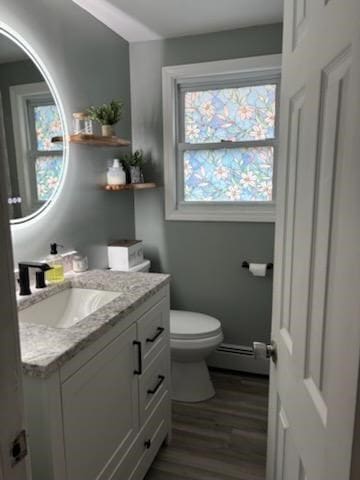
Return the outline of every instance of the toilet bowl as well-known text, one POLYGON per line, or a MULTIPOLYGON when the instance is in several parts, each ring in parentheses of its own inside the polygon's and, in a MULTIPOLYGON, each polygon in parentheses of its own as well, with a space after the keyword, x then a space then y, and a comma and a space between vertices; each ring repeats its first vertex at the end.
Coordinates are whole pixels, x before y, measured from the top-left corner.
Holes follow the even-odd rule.
POLYGON ((223 335, 220 322, 216 319, 210 316, 201 313, 172 310, 170 312, 170 336, 172 380, 172 399, 185 402, 198 402, 206 400, 214 396, 215 392, 205 360, 223 341, 223 335))
MULTIPOLYGON (((170 310, 170 336, 172 383, 172 399, 185 402, 198 402, 206 400, 214 396, 215 392, 205 360, 223 341, 223 334, 219 320, 207 315, 194 312, 170 310)), ((145 260, 141 264, 131 267, 128 271, 133 272, 138 271, 147 273, 150 269, 150 260, 145 260)))

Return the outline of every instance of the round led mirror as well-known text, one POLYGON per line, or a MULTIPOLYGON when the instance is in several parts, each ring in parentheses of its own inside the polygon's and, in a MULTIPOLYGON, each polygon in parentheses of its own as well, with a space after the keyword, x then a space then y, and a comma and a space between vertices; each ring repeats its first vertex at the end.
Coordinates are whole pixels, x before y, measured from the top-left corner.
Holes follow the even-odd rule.
POLYGON ((0 155, 4 161, 8 196, 9 214, 12 223, 19 223, 29 220, 49 206, 53 201, 60 186, 65 172, 65 157, 62 143, 53 141, 55 137, 60 137, 64 136, 63 119, 51 88, 40 70, 25 49, 21 47, 4 32, 0 31, 0 155))

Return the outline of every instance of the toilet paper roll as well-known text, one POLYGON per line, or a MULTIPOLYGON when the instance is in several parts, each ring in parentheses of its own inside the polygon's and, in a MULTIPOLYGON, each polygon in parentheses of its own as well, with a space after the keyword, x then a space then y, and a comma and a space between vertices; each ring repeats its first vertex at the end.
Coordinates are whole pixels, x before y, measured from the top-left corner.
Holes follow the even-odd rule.
POLYGON ((265 277, 267 269, 267 264, 254 263, 250 263, 249 266, 249 271, 255 276, 261 277, 265 277))

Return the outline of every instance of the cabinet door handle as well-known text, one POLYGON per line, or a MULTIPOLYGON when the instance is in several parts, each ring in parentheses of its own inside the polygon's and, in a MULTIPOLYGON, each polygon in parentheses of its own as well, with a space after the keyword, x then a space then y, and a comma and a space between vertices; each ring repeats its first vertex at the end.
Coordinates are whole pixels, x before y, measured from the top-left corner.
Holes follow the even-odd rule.
POLYGON ((158 327, 157 330, 157 332, 153 337, 145 339, 148 344, 149 342, 152 343, 162 334, 165 329, 162 327, 158 327))
POLYGON ((139 375, 143 374, 142 373, 142 346, 140 341, 135 340, 134 342, 133 340, 133 345, 137 346, 138 358, 138 369, 136 370, 134 370, 134 374, 139 375))
POLYGON ((148 394, 152 394, 151 395, 156 393, 165 379, 165 376, 161 375, 158 375, 158 378, 159 380, 155 387, 152 389, 148 389, 147 392, 148 394))
POLYGON ((145 441, 144 444, 145 448, 148 449, 151 447, 151 439, 149 439, 145 441))

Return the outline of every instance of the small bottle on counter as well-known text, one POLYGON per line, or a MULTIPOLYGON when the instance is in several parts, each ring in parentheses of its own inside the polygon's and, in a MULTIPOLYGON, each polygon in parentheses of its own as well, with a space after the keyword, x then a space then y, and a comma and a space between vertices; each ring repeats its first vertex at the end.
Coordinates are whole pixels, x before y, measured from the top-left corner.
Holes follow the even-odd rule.
POLYGON ((88 259, 86 256, 79 253, 76 253, 73 257, 72 264, 72 268, 73 272, 78 273, 84 272, 88 270, 88 259))
POLYGON ((115 158, 114 160, 113 158, 113 164, 112 166, 108 168, 107 177, 107 184, 110 185, 121 185, 126 183, 126 175, 122 165, 121 164, 119 160, 120 159, 115 158))
POLYGON ((58 252, 58 247, 63 247, 55 242, 50 245, 50 254, 46 258, 46 260, 52 268, 46 272, 45 276, 47 281, 51 283, 58 283, 64 281, 64 262, 62 256, 58 252))

